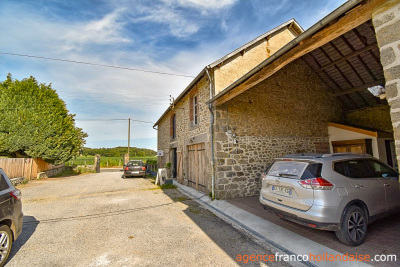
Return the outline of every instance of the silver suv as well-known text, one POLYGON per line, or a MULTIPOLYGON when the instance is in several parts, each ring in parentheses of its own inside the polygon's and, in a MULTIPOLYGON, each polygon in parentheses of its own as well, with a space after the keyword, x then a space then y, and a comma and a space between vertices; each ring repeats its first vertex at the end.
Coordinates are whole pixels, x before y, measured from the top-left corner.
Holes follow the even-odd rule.
POLYGON ((366 237, 367 225, 378 218, 399 210, 400 206, 399 173, 379 160, 367 155, 345 154, 312 154, 290 155, 283 158, 277 158, 273 164, 262 174, 262 186, 259 200, 265 209, 273 210, 279 217, 316 229, 335 231, 337 238, 345 244, 356 246, 362 244, 366 237))

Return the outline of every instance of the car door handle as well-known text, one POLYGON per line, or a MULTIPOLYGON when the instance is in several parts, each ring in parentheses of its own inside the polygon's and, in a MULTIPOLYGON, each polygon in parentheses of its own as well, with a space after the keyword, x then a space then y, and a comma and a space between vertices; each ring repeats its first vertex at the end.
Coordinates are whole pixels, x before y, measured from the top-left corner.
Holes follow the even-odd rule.
POLYGON ((356 188, 363 188, 364 186, 360 184, 356 184, 355 187, 356 188))
POLYGON ((391 185, 388 183, 384 183, 385 188, 386 187, 389 187, 391 185))

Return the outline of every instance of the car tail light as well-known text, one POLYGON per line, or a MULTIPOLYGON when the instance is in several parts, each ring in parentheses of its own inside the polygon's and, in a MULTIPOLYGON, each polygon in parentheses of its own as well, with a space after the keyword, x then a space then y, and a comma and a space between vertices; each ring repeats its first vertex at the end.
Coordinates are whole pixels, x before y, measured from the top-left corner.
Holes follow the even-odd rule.
POLYGON ((309 223, 305 224, 310 227, 315 228, 317 227, 317 225, 309 223))
POLYGON ((325 179, 323 178, 310 178, 312 179, 300 180, 299 183, 303 188, 318 190, 330 190, 332 189, 334 185, 325 179))
POLYGON ((11 196, 17 200, 20 200, 21 196, 21 191, 17 189, 16 189, 11 192, 10 193, 11 196))
POLYGON ((142 169, 142 171, 146 171, 146 167, 143 166, 142 169))
POLYGON ((262 172, 261 177, 262 179, 266 179, 266 172, 262 172))
POLYGON ((125 167, 125 170, 128 171, 129 169, 129 167, 125 167))

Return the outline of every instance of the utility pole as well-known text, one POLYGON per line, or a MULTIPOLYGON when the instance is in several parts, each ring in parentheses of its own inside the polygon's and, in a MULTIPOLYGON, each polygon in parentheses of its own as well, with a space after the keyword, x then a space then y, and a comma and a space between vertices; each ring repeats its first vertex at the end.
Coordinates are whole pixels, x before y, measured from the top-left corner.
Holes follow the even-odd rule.
POLYGON ((129 117, 128 122, 128 162, 130 159, 130 123, 131 119, 129 117))

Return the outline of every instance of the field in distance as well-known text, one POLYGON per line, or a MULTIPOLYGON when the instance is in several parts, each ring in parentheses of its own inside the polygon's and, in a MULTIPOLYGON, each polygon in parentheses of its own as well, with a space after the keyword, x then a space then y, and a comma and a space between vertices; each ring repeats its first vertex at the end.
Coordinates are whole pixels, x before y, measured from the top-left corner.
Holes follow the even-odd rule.
MULTIPOLYGON (((100 160, 100 166, 104 168, 109 167, 121 167, 123 166, 124 158, 122 157, 101 157, 100 160)), ((83 157, 78 157, 74 159, 72 159, 65 163, 66 166, 82 166, 93 165, 94 163, 94 156, 81 156, 83 157)), ((157 157, 155 156, 148 156, 146 157, 130 157, 130 160, 141 160, 145 163, 147 162, 151 164, 156 164, 157 162, 157 157)))

